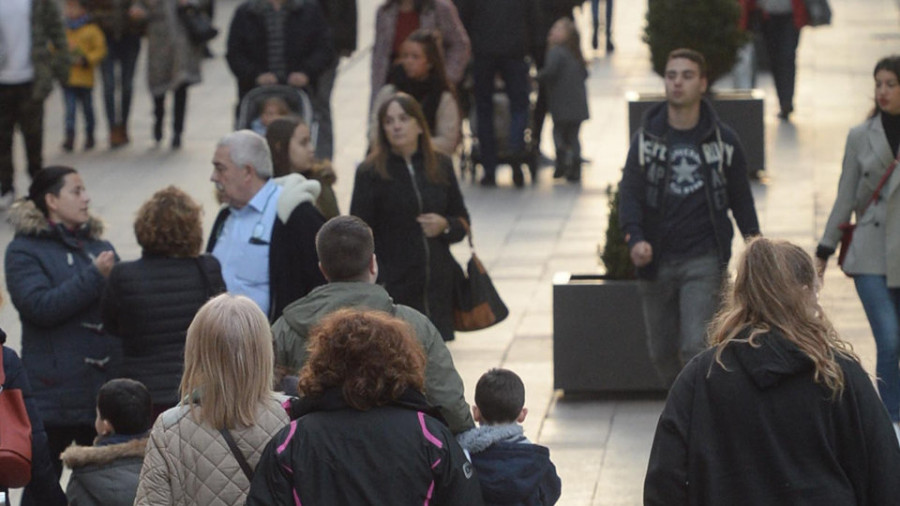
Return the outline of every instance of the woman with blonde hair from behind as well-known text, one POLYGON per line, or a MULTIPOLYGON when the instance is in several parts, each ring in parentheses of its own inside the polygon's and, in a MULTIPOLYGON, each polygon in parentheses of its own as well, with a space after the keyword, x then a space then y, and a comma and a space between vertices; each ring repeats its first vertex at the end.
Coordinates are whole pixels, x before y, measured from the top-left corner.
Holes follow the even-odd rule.
POLYGON ((789 242, 758 238, 749 243, 738 263, 737 277, 723 307, 710 326, 711 347, 693 359, 683 370, 672 387, 656 431, 645 482, 644 505, 730 504, 735 505, 867 505, 898 504, 900 482, 893 473, 900 467, 900 451, 891 422, 868 377, 848 344, 841 340, 817 301, 818 278, 810 255, 789 242))
POLYGON ((273 378, 273 354, 271 333, 267 318, 253 301, 243 296, 222 294, 209 301, 199 311, 188 329, 185 350, 185 368, 180 387, 181 404, 161 414, 152 428, 134 505, 186 505, 243 504, 249 489, 249 477, 268 441, 290 420, 271 390, 273 378))

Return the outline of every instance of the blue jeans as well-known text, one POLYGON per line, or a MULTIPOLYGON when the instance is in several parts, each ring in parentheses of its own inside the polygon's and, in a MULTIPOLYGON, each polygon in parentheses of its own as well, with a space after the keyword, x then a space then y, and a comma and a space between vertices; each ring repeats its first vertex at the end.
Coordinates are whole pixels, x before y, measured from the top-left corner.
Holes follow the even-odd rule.
POLYGON ((499 73, 503 79, 510 106, 509 153, 518 154, 524 151, 525 144, 524 137, 528 117, 529 69, 524 57, 510 58, 487 55, 475 55, 473 63, 474 91, 477 115, 477 133, 479 144, 479 151, 486 178, 493 180, 498 161, 497 144, 493 124, 494 109, 493 100, 495 75, 499 73))
POLYGON ((900 421, 900 288, 888 288, 885 275, 854 275, 854 282, 876 342, 877 360, 876 371, 878 379, 877 384, 881 399, 894 423, 900 421))
POLYGON ((85 132, 87 136, 93 137, 95 126, 95 121, 92 98, 93 88, 74 87, 64 86, 65 112, 65 131, 67 136, 74 136, 75 128, 76 105, 80 102, 85 119, 85 132))
POLYGON ((707 348, 707 327, 718 308, 723 275, 717 254, 710 254, 681 260, 662 261, 658 267, 657 276, 655 280, 640 280, 639 287, 648 334, 648 349, 651 360, 665 387, 671 386, 683 366, 692 358, 707 348))
POLYGON ((126 35, 119 39, 107 38, 107 57, 101 62, 105 110, 109 128, 127 125, 131 104, 134 74, 141 43, 140 37, 132 35, 126 35), (116 91, 118 87, 120 104, 117 108, 116 91), (116 73, 116 66, 119 66, 118 81, 116 73))

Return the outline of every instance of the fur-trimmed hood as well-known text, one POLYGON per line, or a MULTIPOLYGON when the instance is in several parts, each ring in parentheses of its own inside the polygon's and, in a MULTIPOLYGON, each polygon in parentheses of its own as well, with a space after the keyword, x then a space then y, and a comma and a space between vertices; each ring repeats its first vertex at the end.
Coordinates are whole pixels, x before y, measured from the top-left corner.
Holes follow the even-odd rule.
POLYGON ((282 187, 283 189, 277 203, 277 212, 278 218, 286 224, 294 209, 299 205, 305 202, 308 202, 314 205, 321 191, 321 185, 318 181, 307 179, 303 176, 297 173, 293 173, 282 177, 273 179, 273 182, 282 187))
MULTIPOLYGON (((16 233, 31 236, 39 236, 52 233, 52 228, 50 222, 36 206, 33 201, 26 199, 19 199, 11 208, 8 214, 8 222, 13 225, 16 233)), ((100 219, 91 215, 88 222, 82 228, 90 239, 100 239, 104 231, 104 224, 100 219)))
POLYGON ((511 424, 493 425, 483 425, 465 432, 457 436, 457 440, 461 447, 472 453, 479 453, 497 442, 520 443, 526 443, 530 442, 524 437, 524 430, 522 426, 516 423, 511 424))
POLYGON ((147 436, 121 443, 102 446, 73 446, 65 450, 61 455, 61 459, 66 466, 72 469, 93 465, 104 465, 121 458, 143 458, 148 440, 147 436))

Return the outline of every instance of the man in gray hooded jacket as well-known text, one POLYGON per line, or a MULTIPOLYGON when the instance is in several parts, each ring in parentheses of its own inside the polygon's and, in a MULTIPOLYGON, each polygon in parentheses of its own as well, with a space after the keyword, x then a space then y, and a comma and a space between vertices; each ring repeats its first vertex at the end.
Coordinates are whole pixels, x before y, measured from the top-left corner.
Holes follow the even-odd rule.
POLYGON ((425 385, 427 401, 438 408, 455 435, 475 427, 470 408, 464 398, 464 385, 454 366, 452 357, 438 331, 426 317, 411 307, 395 304, 383 287, 375 284, 378 268, 374 252, 374 241, 371 229, 365 222, 355 216, 341 216, 329 220, 315 236, 320 269, 329 283, 314 289, 306 296, 288 305, 281 316, 273 325, 276 371, 277 376, 297 374, 307 359, 307 339, 311 328, 327 315, 342 308, 364 308, 383 311, 408 322, 424 350, 426 358, 425 385))

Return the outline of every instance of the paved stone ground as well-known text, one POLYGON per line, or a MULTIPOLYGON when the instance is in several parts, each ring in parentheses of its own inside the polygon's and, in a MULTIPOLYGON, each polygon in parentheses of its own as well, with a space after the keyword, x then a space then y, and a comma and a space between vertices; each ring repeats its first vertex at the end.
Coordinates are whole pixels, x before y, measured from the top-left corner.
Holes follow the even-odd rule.
MULTIPOLYGON (((495 328, 459 336, 450 346, 471 398, 476 379, 489 367, 502 366, 516 370, 526 381, 530 414, 525 424, 527 436, 549 447, 563 481, 562 505, 640 505, 642 484, 653 434, 663 401, 642 399, 569 399, 552 388, 552 276, 557 272, 599 273, 595 250, 603 238, 606 221, 606 187, 618 181, 627 150, 626 91, 659 91, 663 85, 650 69, 648 51, 641 39, 646 2, 616 2, 614 33, 616 52, 611 55, 586 50, 592 72, 588 82, 592 118, 582 129, 583 153, 592 163, 584 168, 584 183, 579 186, 553 181, 545 168, 537 184, 522 190, 512 189, 508 170, 497 173, 502 188, 486 190, 464 181, 463 192, 472 217, 478 250, 512 312, 508 320, 495 328)), ((873 101, 872 69, 877 58, 898 51, 898 14, 892 0, 832 0, 834 24, 829 27, 803 30, 798 57, 796 111, 790 123, 779 122, 771 77, 762 75, 758 84, 766 93, 767 184, 753 186, 763 232, 769 236, 789 239, 812 251, 835 196, 846 131, 864 118, 873 101)), ((45 163, 68 163, 80 169, 92 196, 92 211, 107 220, 109 237, 124 260, 140 255, 130 227, 137 207, 156 190, 168 184, 178 184, 205 205, 207 230, 217 210, 208 180, 215 141, 231 129, 231 113, 235 100, 234 82, 223 59, 224 36, 212 44, 217 57, 204 63, 204 83, 190 90, 184 148, 176 152, 153 144, 151 137, 151 106, 144 79, 145 59, 141 58, 131 123, 132 145, 120 150, 65 154, 58 148, 62 135, 62 102, 59 92, 50 97, 46 107, 45 163)), ((364 131, 375 1, 360 2, 360 51, 342 64, 333 99, 337 142, 335 164, 340 179, 335 188, 343 211, 349 207, 353 173, 365 150, 364 131)), ((869 372, 874 371, 874 343, 850 281, 832 266, 821 299, 844 337, 853 343, 869 372)), ((0 311, 0 324, 10 334, 10 344, 17 349, 21 330, 14 307, 6 303, 0 311)), ((238 0, 219 0, 217 23, 226 28, 238 0)), ((28 184, 19 148, 17 189, 24 194, 28 184)), ((105 130, 99 86, 95 96, 101 139, 105 130)), ((10 225, 0 222, 0 245, 12 238, 10 225)), ((589 34, 588 13, 578 14, 584 41, 589 34)), ((543 141, 544 152, 553 155, 549 123, 543 141)), ((466 246, 457 246, 453 251, 462 262, 469 255, 466 246)))

